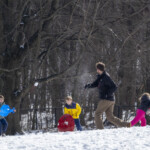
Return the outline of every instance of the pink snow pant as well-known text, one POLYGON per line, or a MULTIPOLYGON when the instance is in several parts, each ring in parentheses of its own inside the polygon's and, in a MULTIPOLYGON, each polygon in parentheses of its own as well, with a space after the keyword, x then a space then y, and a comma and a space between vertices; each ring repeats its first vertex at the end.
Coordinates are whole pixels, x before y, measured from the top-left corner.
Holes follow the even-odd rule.
POLYGON ((135 117, 131 122, 131 127, 138 123, 140 120, 141 122, 141 126, 146 126, 145 112, 142 110, 141 109, 137 109, 136 116, 135 117))

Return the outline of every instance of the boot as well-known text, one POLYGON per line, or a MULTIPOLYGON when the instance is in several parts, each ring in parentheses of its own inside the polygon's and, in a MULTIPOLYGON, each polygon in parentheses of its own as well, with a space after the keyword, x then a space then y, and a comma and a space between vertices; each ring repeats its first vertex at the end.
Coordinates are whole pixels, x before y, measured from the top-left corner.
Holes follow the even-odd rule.
POLYGON ((4 133, 2 133, 2 137, 5 137, 7 135, 4 133))
POLYGON ((131 123, 128 123, 127 126, 129 129, 131 127, 131 123))

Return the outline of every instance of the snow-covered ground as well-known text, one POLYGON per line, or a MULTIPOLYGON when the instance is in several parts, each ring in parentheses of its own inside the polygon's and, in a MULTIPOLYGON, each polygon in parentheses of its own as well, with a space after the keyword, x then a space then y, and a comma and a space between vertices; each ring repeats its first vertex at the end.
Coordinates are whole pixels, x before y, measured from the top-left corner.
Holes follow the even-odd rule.
POLYGON ((148 127, 142 127, 124 128, 114 129, 96 130, 84 131, 80 132, 76 131, 75 132, 57 133, 58 132, 52 133, 48 133, 28 134, 21 136, 14 136, 0 137, 0 150, 149 150, 150 148, 150 126, 146 126, 148 127))

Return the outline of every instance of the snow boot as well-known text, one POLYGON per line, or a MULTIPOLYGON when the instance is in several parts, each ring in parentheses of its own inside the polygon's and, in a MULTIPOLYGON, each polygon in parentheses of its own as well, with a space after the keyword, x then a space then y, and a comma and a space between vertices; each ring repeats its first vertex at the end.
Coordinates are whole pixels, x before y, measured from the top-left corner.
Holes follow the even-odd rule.
POLYGON ((7 135, 4 133, 0 136, 5 137, 7 135))
POLYGON ((131 127, 131 123, 128 123, 127 126, 129 129, 131 127))

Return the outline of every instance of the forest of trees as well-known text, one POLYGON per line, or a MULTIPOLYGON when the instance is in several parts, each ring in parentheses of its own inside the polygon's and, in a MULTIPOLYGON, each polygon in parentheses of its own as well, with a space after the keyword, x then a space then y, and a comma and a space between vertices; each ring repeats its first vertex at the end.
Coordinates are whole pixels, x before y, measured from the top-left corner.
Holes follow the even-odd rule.
MULTIPOLYGON (((0 0, 0 94, 5 95, 5 102, 11 106, 16 108, 17 111, 15 115, 11 115, 7 117, 9 124, 8 134, 22 133, 22 129, 20 125, 21 115, 28 114, 29 109, 33 109, 33 121, 34 119, 35 111, 39 110, 39 112, 54 108, 62 108, 64 104, 64 98, 68 95, 72 95, 74 100, 79 103, 85 109, 81 118, 85 117, 85 111, 93 113, 92 107, 98 98, 96 89, 88 90, 84 90, 84 85, 93 81, 96 77, 95 63, 101 61, 105 63, 108 72, 116 83, 118 87, 116 94, 116 105, 125 107, 126 110, 130 110, 132 106, 138 105, 138 97, 144 92, 150 92, 150 69, 149 65, 150 61, 150 0, 59 0, 0 0), (39 86, 33 86, 37 81, 39 86)), ((55 111, 48 114, 55 113, 56 122, 62 114, 62 109, 55 109, 55 111)), ((35 129, 34 121, 31 125, 31 129, 35 129)), ((81 123, 84 125, 84 121, 81 123)))

